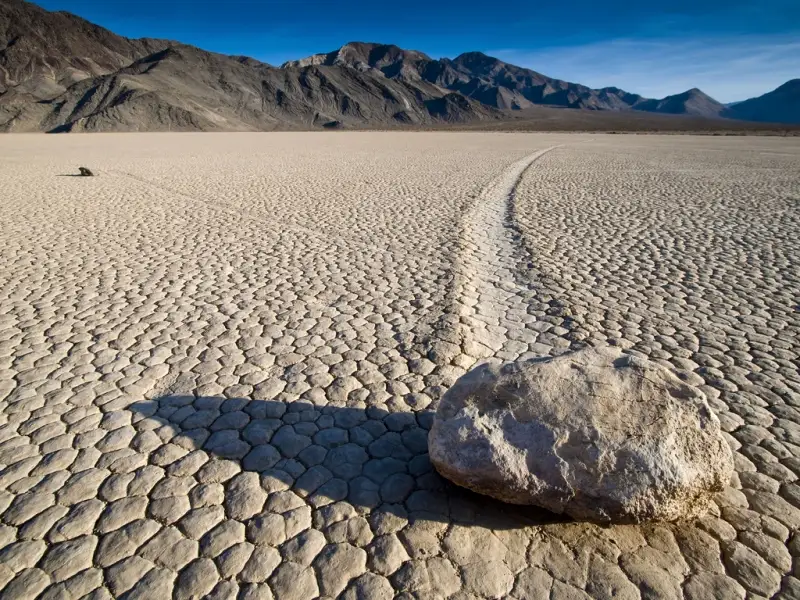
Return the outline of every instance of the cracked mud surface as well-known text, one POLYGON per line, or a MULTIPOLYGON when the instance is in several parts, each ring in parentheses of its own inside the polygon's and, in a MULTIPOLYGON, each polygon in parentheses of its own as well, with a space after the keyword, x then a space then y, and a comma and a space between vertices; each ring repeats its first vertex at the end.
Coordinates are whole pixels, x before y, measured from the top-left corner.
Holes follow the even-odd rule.
POLYGON ((553 598, 799 598, 800 572, 800 342, 800 144, 787 139, 429 133, 6 136, 0 139, 0 598, 553 598), (574 522, 534 508, 509 507, 454 487, 432 472, 425 441, 437 400, 455 379, 480 360, 559 354, 582 344, 609 341, 669 365, 706 391, 735 451, 737 475, 708 516, 692 523, 604 527, 574 522), (97 178, 60 177, 89 166, 97 178))

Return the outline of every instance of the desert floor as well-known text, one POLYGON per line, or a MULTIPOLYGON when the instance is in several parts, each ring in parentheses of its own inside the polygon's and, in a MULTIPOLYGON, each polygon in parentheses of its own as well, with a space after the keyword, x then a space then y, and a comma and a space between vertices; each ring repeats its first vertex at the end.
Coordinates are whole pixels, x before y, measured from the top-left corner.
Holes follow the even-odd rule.
POLYGON ((285 134, 120 134, 0 136, 0 589, 1 598, 393 598, 635 599, 800 598, 800 206, 800 139, 462 133, 289 133, 285 134), (737 475, 707 517, 692 523, 607 527, 575 523, 538 509, 509 507, 449 485, 432 471, 426 452, 433 409, 446 387, 478 361, 557 354, 592 341, 613 343, 670 365, 704 389, 734 449, 737 475), (96 178, 72 177, 80 165, 95 170, 96 178))

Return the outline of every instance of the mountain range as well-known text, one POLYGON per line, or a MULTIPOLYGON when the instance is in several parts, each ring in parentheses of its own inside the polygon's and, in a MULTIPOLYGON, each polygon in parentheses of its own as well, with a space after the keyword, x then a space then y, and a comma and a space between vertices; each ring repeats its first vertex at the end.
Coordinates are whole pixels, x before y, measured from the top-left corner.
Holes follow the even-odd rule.
POLYGON ((125 38, 67 12, 49 12, 25 0, 0 0, 0 131, 121 131, 176 130, 192 131, 425 126, 506 122, 533 111, 572 109, 575 114, 593 111, 623 115, 651 114, 667 124, 667 115, 701 118, 707 121, 738 119, 767 122, 800 123, 800 78, 762 96, 726 107, 696 88, 661 99, 650 99, 613 87, 597 89, 556 79, 499 60, 478 52, 468 52, 453 58, 434 59, 421 52, 384 44, 351 42, 334 51, 272 66, 249 57, 222 55, 170 40, 125 38))

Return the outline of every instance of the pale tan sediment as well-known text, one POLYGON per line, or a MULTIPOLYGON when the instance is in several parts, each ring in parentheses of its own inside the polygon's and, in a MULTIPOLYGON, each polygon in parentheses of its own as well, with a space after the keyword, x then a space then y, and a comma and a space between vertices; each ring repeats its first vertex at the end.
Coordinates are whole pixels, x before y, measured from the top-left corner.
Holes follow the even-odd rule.
POLYGON ((277 597, 464 597, 621 597, 728 597, 792 594, 800 519, 797 356, 799 145, 787 139, 436 133, 116 134, 76 136, 8 136, 0 138, 0 574, 7 597, 149 594, 225 598, 241 593, 277 597), (491 327, 497 357, 558 353, 580 340, 609 339, 677 367, 707 390, 737 452, 737 477, 710 518, 684 525, 608 528, 552 521, 546 512, 511 509, 449 486, 431 471, 425 450, 431 411, 445 386, 480 358, 474 344, 491 327), (96 178, 62 177, 80 166, 92 168, 96 178))

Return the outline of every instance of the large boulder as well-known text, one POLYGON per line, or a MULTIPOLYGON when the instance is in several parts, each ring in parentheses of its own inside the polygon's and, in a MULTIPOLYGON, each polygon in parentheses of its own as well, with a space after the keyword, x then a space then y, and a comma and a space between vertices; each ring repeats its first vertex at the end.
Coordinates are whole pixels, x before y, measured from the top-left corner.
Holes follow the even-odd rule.
POLYGON ((622 523, 693 518, 705 513, 713 496, 729 483, 733 470, 732 453, 703 394, 661 365, 608 348, 588 348, 568 355, 500 365, 484 364, 462 376, 441 399, 429 437, 430 458, 439 473, 456 484, 509 503, 535 505, 582 520, 622 523))

